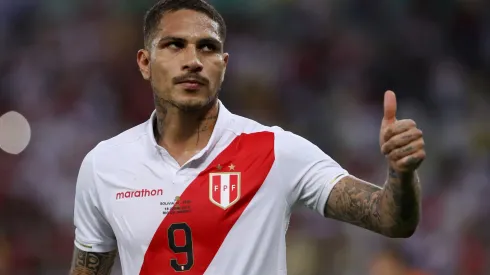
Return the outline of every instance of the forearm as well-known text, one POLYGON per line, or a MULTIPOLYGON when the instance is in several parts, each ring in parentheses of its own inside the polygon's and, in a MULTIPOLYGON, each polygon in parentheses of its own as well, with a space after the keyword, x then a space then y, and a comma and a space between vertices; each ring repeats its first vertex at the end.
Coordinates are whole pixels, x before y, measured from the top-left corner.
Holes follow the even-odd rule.
POLYGON ((115 251, 104 253, 86 252, 79 249, 75 247, 70 273, 70 275, 109 275, 113 266, 117 251, 115 251))
POLYGON ((380 141, 381 151, 388 161, 390 167, 387 180, 383 188, 368 183, 352 176, 343 177, 332 189, 325 208, 325 216, 356 225, 392 238, 406 238, 411 236, 415 231, 421 216, 421 188, 416 170, 426 157, 424 140, 422 131, 416 127, 416 123, 412 120, 396 120, 396 95, 391 91, 386 91, 384 105, 384 114, 381 125, 380 134, 380 141))
POLYGON ((330 218, 349 223, 386 236, 396 238, 404 238, 408 237, 415 231, 420 215, 420 186, 418 182, 418 178, 414 173, 410 174, 399 175, 391 171, 383 188, 372 184, 352 176, 345 177, 336 184, 332 190, 325 207, 325 215, 330 218))
POLYGON ((416 172, 398 173, 390 168, 388 174, 387 180, 379 198, 377 210, 379 215, 380 223, 385 226, 381 227, 382 234, 393 237, 407 237, 413 234, 419 222, 421 210, 421 188, 418 176, 416 172))

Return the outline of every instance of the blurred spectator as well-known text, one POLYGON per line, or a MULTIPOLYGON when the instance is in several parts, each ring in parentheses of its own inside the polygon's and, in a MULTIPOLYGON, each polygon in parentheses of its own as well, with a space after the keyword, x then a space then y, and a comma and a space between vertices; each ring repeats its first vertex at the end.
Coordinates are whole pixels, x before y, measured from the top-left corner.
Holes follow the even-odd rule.
POLYGON ((416 269, 410 268, 405 261, 401 255, 394 251, 387 250, 377 255, 370 266, 369 275, 430 275, 429 273, 416 269))

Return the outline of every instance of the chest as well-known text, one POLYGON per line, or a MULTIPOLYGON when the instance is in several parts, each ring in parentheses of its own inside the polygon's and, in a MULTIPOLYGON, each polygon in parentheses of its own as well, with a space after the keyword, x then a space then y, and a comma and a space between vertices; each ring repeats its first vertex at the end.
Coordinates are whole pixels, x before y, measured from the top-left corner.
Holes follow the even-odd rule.
POLYGON ((232 150, 225 150, 202 167, 198 169, 185 170, 176 173, 161 169, 157 166, 148 166, 143 169, 135 169, 135 177, 118 178, 113 192, 113 197, 107 210, 108 219, 120 245, 138 245, 144 248, 153 245, 160 246, 174 242, 183 244, 188 243, 187 238, 192 238, 194 245, 212 246, 213 239, 223 239, 240 217, 265 215, 267 209, 274 206, 274 193, 257 192, 262 188, 272 168, 274 161, 273 146, 269 147, 265 150, 254 151, 242 150, 233 144, 229 146, 232 150), (183 240, 173 240, 174 236, 183 240))

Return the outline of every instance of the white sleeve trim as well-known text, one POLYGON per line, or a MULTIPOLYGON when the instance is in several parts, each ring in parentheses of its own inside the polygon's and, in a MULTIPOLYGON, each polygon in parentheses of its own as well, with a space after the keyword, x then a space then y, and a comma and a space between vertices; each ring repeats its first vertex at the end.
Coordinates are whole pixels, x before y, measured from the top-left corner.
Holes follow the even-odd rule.
POLYGON ((319 198, 317 202, 316 209, 321 215, 325 217, 325 211, 324 211, 327 201, 332 190, 335 185, 343 178, 350 175, 349 174, 346 170, 327 182, 324 186, 319 198))
POLYGON ((116 243, 110 244, 91 244, 83 242, 80 241, 75 238, 74 244, 79 250, 87 252, 91 252, 104 253, 114 251, 117 247, 116 243))

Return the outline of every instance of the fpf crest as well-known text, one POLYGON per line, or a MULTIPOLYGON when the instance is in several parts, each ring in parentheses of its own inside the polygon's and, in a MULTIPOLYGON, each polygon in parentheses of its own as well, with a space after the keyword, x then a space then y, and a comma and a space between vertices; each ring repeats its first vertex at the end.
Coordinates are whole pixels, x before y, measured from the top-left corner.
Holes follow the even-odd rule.
POLYGON ((209 173, 209 198, 212 203, 221 208, 225 210, 234 204, 240 199, 241 191, 241 172, 221 172, 217 173, 209 173))

